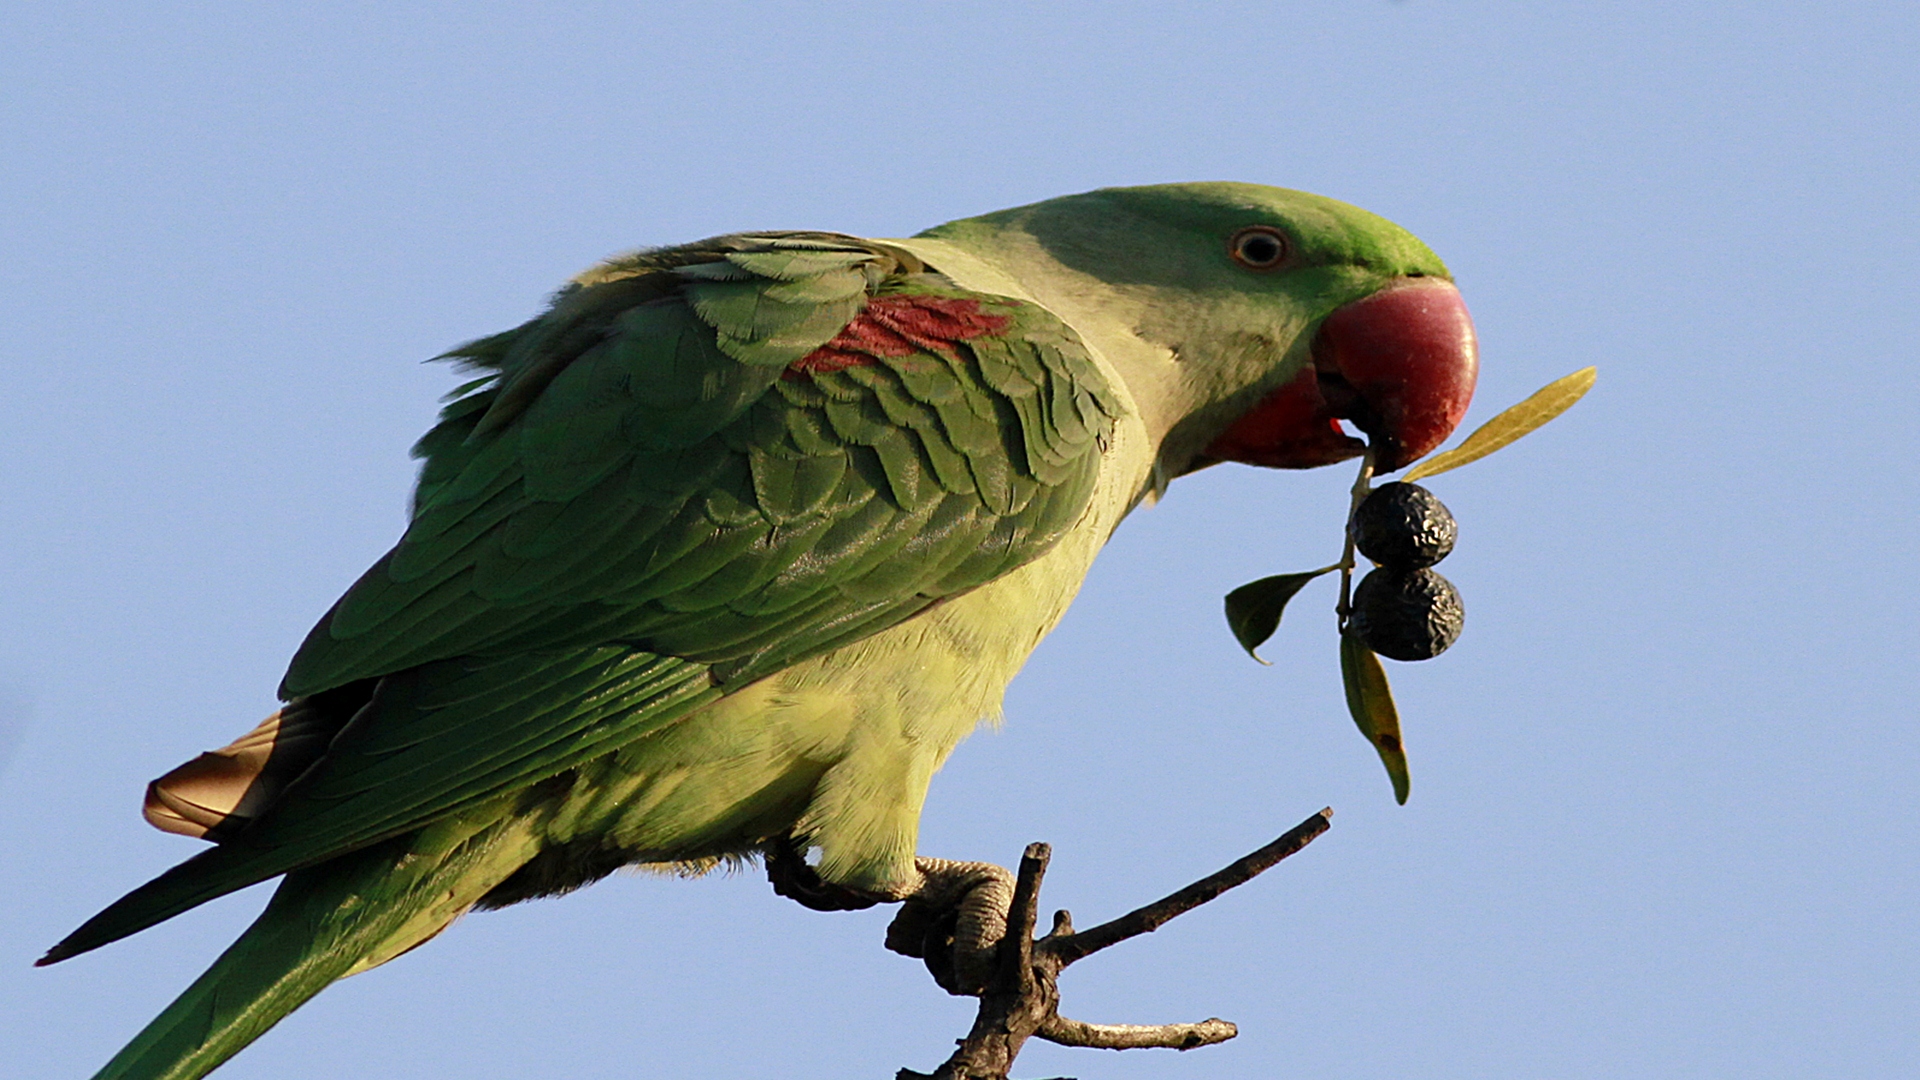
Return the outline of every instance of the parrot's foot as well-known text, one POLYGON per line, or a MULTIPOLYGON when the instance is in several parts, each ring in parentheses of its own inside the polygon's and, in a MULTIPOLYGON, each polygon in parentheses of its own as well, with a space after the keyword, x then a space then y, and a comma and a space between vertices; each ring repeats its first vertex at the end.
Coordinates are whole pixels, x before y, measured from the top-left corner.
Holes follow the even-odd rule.
POLYGON ((1006 868, 990 863, 918 858, 915 864, 922 880, 920 887, 905 899, 902 909, 889 926, 885 943, 889 950, 923 960, 938 985, 953 995, 978 996, 985 990, 993 974, 998 945, 1006 933, 1007 917, 1014 896, 1015 878, 1006 868))
POLYGON ((792 839, 783 837, 765 846, 765 867, 775 893, 817 911, 853 911, 904 899, 903 908, 889 926, 885 944, 893 952, 922 959, 938 984, 953 995, 979 996, 991 978, 997 946, 1004 936, 1015 883, 1011 871, 992 863, 916 858, 917 885, 901 892, 878 893, 835 884, 821 878, 792 839))
POLYGON ((782 837, 766 846, 764 859, 768 878, 776 894, 791 899, 812 910, 829 912, 861 910, 898 897, 875 894, 825 881, 805 860, 804 854, 789 837, 782 837))

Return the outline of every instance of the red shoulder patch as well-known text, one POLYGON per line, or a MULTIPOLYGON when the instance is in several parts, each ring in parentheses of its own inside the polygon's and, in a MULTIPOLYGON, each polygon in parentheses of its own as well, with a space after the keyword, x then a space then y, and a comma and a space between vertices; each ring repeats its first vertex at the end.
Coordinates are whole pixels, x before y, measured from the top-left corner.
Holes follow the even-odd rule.
POLYGON ((831 341, 789 365, 782 378, 795 379, 872 363, 879 358, 898 357, 925 350, 952 357, 953 343, 1003 332, 1011 321, 1010 317, 985 312, 977 299, 918 295, 875 296, 831 341))

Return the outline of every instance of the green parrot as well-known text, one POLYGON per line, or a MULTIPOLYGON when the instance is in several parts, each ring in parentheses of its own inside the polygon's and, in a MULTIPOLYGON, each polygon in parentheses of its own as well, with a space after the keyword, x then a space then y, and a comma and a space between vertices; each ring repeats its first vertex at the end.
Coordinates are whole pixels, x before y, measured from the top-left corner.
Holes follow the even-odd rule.
POLYGON ((977 993, 1011 888, 1001 867, 916 857, 917 822, 931 776, 962 737, 998 711, 1006 685, 1065 610, 1113 528, 1175 477, 1221 460, 1304 469, 1372 453, 1388 472, 1435 448, 1462 418, 1478 371, 1473 328, 1443 263, 1420 241, 1385 219, 1325 197, 1250 184, 1203 183, 1100 190, 944 224, 909 239, 873 240, 826 232, 748 232, 614 258, 575 278, 536 319, 447 354, 473 372, 414 450, 423 463, 407 531, 323 616, 290 662, 278 712, 232 744, 192 760, 149 786, 145 814, 154 825, 214 842, 88 920, 39 962, 64 961, 251 884, 285 875, 259 920, 96 1076, 98 1080, 186 1080, 204 1075, 334 980, 381 964, 433 937, 461 914, 569 891, 631 864, 697 868, 763 859, 777 892, 826 911, 905 901, 886 944, 925 961, 945 988, 977 993))

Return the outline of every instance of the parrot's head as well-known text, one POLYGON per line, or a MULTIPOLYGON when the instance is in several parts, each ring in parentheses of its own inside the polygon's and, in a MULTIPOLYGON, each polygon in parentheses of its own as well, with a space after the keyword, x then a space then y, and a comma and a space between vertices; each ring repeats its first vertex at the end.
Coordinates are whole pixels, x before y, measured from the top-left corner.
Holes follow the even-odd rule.
POLYGON ((1398 225, 1353 206, 1302 192, 1247 184, 1201 183, 1099 190, 943 226, 925 235, 990 247, 1036 298, 1074 325, 1119 370, 1158 445, 1160 466, 1171 476, 1226 459, 1276 468, 1310 468, 1356 457, 1371 444, 1378 472, 1396 470, 1436 448, 1463 418, 1477 379, 1477 350, 1471 320, 1446 268, 1430 249, 1398 225), (1367 436, 1365 442, 1342 429, 1345 423, 1367 436))

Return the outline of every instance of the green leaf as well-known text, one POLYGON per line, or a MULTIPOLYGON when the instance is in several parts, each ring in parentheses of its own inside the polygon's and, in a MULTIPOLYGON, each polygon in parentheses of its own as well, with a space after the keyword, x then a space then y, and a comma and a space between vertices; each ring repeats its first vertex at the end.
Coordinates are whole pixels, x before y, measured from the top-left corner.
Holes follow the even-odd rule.
POLYGON ((1249 583, 1234 590, 1225 596, 1225 614, 1233 634, 1250 656, 1264 664, 1254 651, 1274 633, 1281 619, 1284 607, 1310 580, 1340 568, 1337 564, 1314 571, 1273 576, 1249 583))
POLYGON ((1377 656, 1355 634, 1342 633, 1340 647, 1341 669, 1349 711, 1364 737, 1374 746, 1389 774, 1398 804, 1406 803, 1410 788, 1408 768, 1400 733, 1399 719, 1385 672, 1377 656))
POLYGON ((1595 383, 1596 369, 1590 366, 1550 383, 1526 399, 1502 412, 1478 428, 1458 446, 1418 464, 1403 476, 1402 481, 1411 482, 1463 466, 1501 449, 1557 417, 1580 399, 1595 383))

